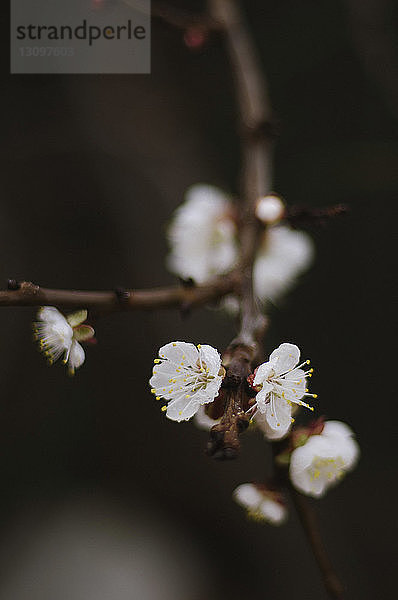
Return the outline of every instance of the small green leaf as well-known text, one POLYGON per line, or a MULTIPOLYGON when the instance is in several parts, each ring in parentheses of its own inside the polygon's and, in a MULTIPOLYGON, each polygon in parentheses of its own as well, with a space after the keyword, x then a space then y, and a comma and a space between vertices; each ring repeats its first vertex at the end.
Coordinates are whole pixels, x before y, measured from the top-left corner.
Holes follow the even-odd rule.
POLYGON ((87 325, 79 325, 76 327, 74 327, 74 333, 73 331, 74 339, 80 342, 85 341, 92 338, 94 336, 95 332, 93 328, 91 326, 87 325))
POLYGON ((83 309, 72 313, 66 317, 67 320, 70 326, 73 328, 77 327, 87 319, 87 310, 83 309))

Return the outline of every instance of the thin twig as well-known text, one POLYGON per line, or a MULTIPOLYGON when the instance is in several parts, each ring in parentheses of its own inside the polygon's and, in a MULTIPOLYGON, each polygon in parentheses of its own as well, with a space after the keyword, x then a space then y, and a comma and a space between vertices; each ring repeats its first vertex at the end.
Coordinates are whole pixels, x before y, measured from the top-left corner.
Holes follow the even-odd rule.
POLYGON ((343 587, 334 570, 324 546, 316 516, 314 510, 305 497, 290 486, 290 493, 300 520, 323 578, 324 585, 330 597, 336 600, 342 600, 343 596, 343 587))
POLYGON ((339 204, 328 207, 321 208, 313 207, 292 206, 287 208, 285 218, 292 226, 313 225, 325 225, 329 220, 346 215, 349 211, 349 207, 344 204, 339 204))

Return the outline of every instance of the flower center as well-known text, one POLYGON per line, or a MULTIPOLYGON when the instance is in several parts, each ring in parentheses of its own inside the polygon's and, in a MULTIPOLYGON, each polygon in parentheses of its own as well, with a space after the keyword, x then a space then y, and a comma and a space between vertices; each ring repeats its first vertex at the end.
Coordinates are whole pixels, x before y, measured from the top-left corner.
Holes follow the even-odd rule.
POLYGON ((272 383, 274 383, 275 372, 274 369, 271 369, 267 378, 267 382, 272 383))
POLYGON ((205 387, 210 380, 214 379, 213 375, 209 373, 209 369, 205 361, 198 359, 195 366, 194 370, 196 377, 195 386, 205 387))
POLYGON ((320 478, 332 481, 336 479, 340 479, 344 475, 343 464, 341 457, 331 458, 324 458, 316 457, 313 461, 311 465, 310 472, 310 478, 312 482, 320 478))

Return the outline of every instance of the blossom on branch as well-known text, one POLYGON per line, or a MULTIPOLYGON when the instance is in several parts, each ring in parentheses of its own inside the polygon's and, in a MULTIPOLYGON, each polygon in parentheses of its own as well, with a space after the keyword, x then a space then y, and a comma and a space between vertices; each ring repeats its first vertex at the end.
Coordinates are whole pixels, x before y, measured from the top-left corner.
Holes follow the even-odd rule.
POLYGON ((155 359, 155 364, 150 382, 151 390, 157 399, 163 398, 168 401, 167 405, 162 407, 169 419, 176 421, 188 420, 197 413, 202 405, 212 402, 218 394, 225 372, 221 362, 221 357, 216 349, 208 345, 195 345, 187 342, 175 341, 167 344, 159 349, 159 358, 155 359))
POLYGON ((69 373, 73 375, 76 369, 80 367, 84 362, 85 358, 85 352, 79 342, 91 339, 94 335, 94 330, 90 325, 83 324, 87 317, 87 310, 81 310, 71 314, 66 317, 59 312, 55 307, 45 306, 40 309, 37 315, 37 322, 34 323, 34 329, 35 335, 39 342, 40 348, 48 358, 50 364, 54 364, 62 355, 64 364, 67 364, 69 373))
POLYGON ((183 278, 193 278, 197 283, 202 283, 213 276, 225 273, 233 267, 237 259, 236 226, 232 217, 233 213, 233 207, 228 197, 219 189, 210 185, 198 184, 190 187, 186 194, 186 200, 177 210, 169 227, 168 236, 171 248, 171 252, 168 258, 168 266, 171 271, 183 278))
POLYGON ((299 365, 300 351, 296 345, 289 343, 284 343, 271 353, 269 361, 262 364, 255 370, 254 377, 249 378, 249 383, 257 393, 255 400, 257 409, 255 416, 256 423, 270 439, 279 439, 286 435, 293 421, 292 412, 294 405, 307 407, 311 410, 314 409, 301 399, 306 396, 317 398, 317 394, 310 394, 307 389, 307 378, 312 375, 313 369, 304 370, 300 367, 309 364, 308 360, 299 365))
MULTIPOLYGON (((238 231, 236 210, 231 198, 215 187, 203 184, 198 184, 190 187, 187 192, 185 202, 176 210, 168 230, 168 237, 171 249, 167 262, 170 270, 177 275, 185 279, 191 278, 201 284, 212 277, 224 274, 236 266, 238 257, 238 231)), ((313 243, 307 234, 293 229, 287 225, 278 224, 284 215, 285 209, 282 200, 276 195, 269 195, 259 200, 257 207, 258 218, 268 225, 261 239, 255 260, 253 273, 255 294, 261 302, 276 302, 293 287, 299 277, 310 265, 313 259, 314 251, 313 243)), ((233 313, 239 312, 236 298, 229 296, 222 303, 226 310, 233 313)))
POLYGON ((257 521, 262 521, 267 522, 273 525, 281 525, 287 518, 287 510, 281 494, 276 491, 268 489, 265 485, 250 483, 240 485, 234 490, 233 495, 235 501, 246 509, 249 517, 257 521))
POLYGON ((263 302, 267 301, 276 302, 295 285, 299 276, 311 265, 314 255, 314 246, 312 240, 305 232, 296 230, 286 225, 279 225, 267 228, 255 260, 253 274, 255 295, 263 302))
POLYGON ((337 421, 326 421, 323 430, 320 434, 310 436, 305 444, 295 449, 292 453, 290 461, 290 478, 294 486, 301 492, 307 495, 318 497, 323 496, 329 487, 337 484, 347 472, 353 469, 359 458, 360 451, 353 432, 345 423, 337 421))

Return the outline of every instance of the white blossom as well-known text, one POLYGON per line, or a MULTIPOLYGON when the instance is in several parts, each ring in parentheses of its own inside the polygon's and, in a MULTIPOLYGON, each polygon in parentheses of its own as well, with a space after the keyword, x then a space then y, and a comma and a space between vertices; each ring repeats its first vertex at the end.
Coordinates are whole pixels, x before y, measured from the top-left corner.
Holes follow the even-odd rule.
POLYGON ((355 440, 353 431, 344 423, 337 421, 326 421, 322 433, 310 436, 304 445, 297 448, 292 452, 290 464, 290 477, 293 484, 299 491, 310 496, 319 497, 323 496, 329 487, 336 485, 347 472, 353 469, 358 460, 360 452, 358 444, 355 440))
POLYGON ((299 365, 300 351, 296 345, 289 343, 284 343, 271 353, 268 362, 261 364, 256 370, 252 386, 258 391, 256 398, 256 405, 257 411, 255 417, 257 423, 269 439, 279 439, 286 435, 293 421, 292 412, 294 405, 304 406, 313 410, 310 406, 301 399, 305 396, 317 397, 317 395, 308 393, 307 387, 307 377, 311 377, 313 368, 305 371, 300 367, 309 364, 308 360, 299 365))
POLYGON ((197 184, 188 189, 185 202, 178 208, 169 227, 168 236, 171 248, 171 252, 168 258, 168 266, 171 271, 184 278, 192 278, 200 284, 215 275, 225 273, 233 267, 237 258, 236 225, 231 217, 233 210, 230 200, 221 190, 209 185, 197 184))
POLYGON ((94 331, 92 327, 83 324, 87 317, 87 310, 78 311, 65 317, 55 307, 45 306, 38 311, 37 317, 37 321, 34 325, 34 330, 41 349, 48 358, 49 362, 52 364, 62 356, 64 364, 67 364, 70 374, 74 374, 75 370, 83 364, 85 359, 85 353, 79 341, 84 341, 94 337, 94 331))
POLYGON ((234 490, 233 495, 235 501, 246 509, 249 517, 260 521, 264 521, 274 525, 281 525, 287 518, 287 512, 286 507, 278 493, 267 489, 265 486, 260 486, 250 483, 240 485, 234 490))
MULTIPOLYGON (((183 278, 192 278, 200 284, 212 277, 224 274, 236 265, 238 254, 237 228, 234 217, 235 211, 231 198, 215 187, 203 184, 195 184, 188 189, 184 203, 177 209, 168 229, 168 235, 171 251, 167 260, 168 267, 174 273, 183 278)), ((260 301, 276 302, 293 287, 299 277, 310 265, 313 259, 314 249, 311 238, 304 232, 295 230, 288 226, 276 224, 283 217, 284 207, 280 198, 271 194, 259 200, 257 207, 258 216, 270 225, 265 232, 254 263, 253 277, 255 293, 260 301)), ((235 297, 231 296, 223 299, 222 305, 228 312, 235 313, 239 310, 239 305, 235 297)))
POLYGON ((278 300, 293 287, 299 277, 311 264, 314 254, 314 248, 312 240, 306 233, 292 229, 288 226, 279 225, 273 227, 269 227, 265 233, 263 242, 258 251, 254 265, 253 277, 256 296, 262 301, 268 300, 274 302, 278 300))
POLYGON ((167 344, 159 349, 159 358, 155 359, 155 364, 150 382, 151 390, 157 399, 164 398, 169 403, 161 409, 167 411, 165 416, 176 421, 188 420, 198 411, 200 406, 213 401, 218 394, 225 371, 221 364, 221 357, 216 349, 208 345, 199 345, 178 341, 167 344))
POLYGON ((259 220, 266 224, 274 224, 280 221, 284 215, 285 211, 285 206, 283 202, 280 197, 274 194, 270 194, 263 197, 258 201, 255 212, 256 215, 259 220))

